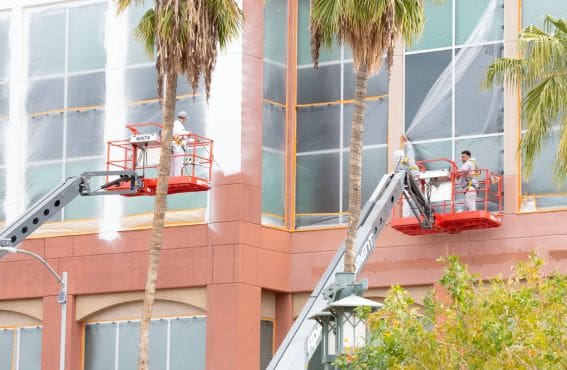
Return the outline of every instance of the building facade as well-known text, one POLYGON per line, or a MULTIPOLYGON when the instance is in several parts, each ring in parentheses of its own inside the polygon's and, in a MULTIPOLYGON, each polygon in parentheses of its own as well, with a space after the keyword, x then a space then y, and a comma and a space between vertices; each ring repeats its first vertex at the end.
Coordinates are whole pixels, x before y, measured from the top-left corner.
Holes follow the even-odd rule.
MULTIPOLYGON (((219 56, 208 103, 201 88, 194 92, 180 76, 176 109, 189 112, 188 129, 214 140, 216 165, 210 192, 170 195, 150 340, 151 369, 264 369, 344 237, 348 213, 348 157, 354 86, 351 51, 345 45, 322 51, 320 67, 314 70, 310 55, 309 0, 241 0, 245 18, 241 37, 219 56)), ((368 297, 379 300, 393 283, 405 286, 418 302, 443 273, 437 258, 455 253, 485 278, 507 273, 512 265, 536 249, 546 262, 545 270, 567 272, 567 183, 555 184, 551 175, 559 134, 553 131, 529 178, 522 175, 516 148, 524 129, 519 116, 520 91, 508 87, 482 88, 485 69, 495 57, 516 55, 515 36, 524 25, 542 24, 544 14, 567 17, 564 0, 447 0, 439 6, 426 5, 426 25, 423 36, 411 46, 399 45, 389 80, 386 69, 370 79, 365 125, 363 169, 363 201, 369 197, 381 176, 393 168, 391 157, 404 133, 414 142, 418 160, 442 157, 456 160, 462 150, 469 149, 482 167, 504 175, 504 219, 502 228, 415 237, 405 236, 388 227, 378 238, 376 250, 361 275, 369 279, 368 297)), ((155 67, 131 32, 152 1, 116 16, 112 0, 5 0, 0 7, 0 219, 9 222, 67 177, 105 168, 106 141, 125 137, 125 123, 159 122, 161 114, 155 83, 155 67)), ((153 198, 88 197, 77 199, 20 246, 44 257, 59 273, 68 273, 69 289, 64 347, 66 370, 135 369, 138 330, 147 265, 153 198)), ((19 255, 6 255, 0 262, 0 369, 58 369, 62 312, 57 302, 58 284, 38 261, 19 255)))

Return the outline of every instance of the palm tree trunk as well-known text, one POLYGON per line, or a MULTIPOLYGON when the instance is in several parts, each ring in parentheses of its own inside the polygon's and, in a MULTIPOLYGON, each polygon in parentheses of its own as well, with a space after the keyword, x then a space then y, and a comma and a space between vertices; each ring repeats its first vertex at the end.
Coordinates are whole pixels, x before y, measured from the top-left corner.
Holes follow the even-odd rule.
POLYGON ((166 210, 166 200, 171 162, 172 139, 174 115, 175 110, 177 77, 177 73, 167 73, 164 77, 163 102, 162 106, 163 114, 163 119, 161 137, 162 142, 160 155, 157 186, 155 199, 148 269, 145 290, 143 311, 140 332, 140 340, 138 370, 148 370, 148 357, 149 329, 155 295, 156 284, 159 264, 159 260, 162 247, 165 212, 166 210))
POLYGON ((357 231, 360 217, 362 174, 362 154, 364 119, 364 114, 366 106, 367 86, 369 77, 366 65, 361 65, 356 72, 356 80, 354 110, 352 118, 352 125, 350 151, 349 176, 349 219, 345 249, 344 272, 355 272, 355 251, 357 231))

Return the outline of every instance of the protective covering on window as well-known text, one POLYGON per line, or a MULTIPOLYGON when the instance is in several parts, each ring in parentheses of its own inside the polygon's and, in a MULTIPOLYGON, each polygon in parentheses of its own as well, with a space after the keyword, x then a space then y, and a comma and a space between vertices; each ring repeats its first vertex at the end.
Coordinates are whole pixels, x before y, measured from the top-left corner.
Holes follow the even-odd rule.
MULTIPOLYGON (((296 168, 296 228, 315 227, 342 224, 348 221, 348 164, 355 80, 351 52, 348 47, 335 45, 331 50, 321 49, 319 69, 314 69, 311 57, 310 36, 308 28, 309 20, 309 1, 299 1, 298 28, 297 113, 296 168)), ((388 77, 384 67, 380 72, 370 78, 368 85, 368 94, 363 143, 363 202, 366 200, 386 170, 387 152, 388 77)))
MULTIPOLYGON (((406 133, 411 140, 415 141, 454 136, 480 135, 501 132, 503 126, 502 89, 498 87, 488 91, 483 91, 482 84, 486 67, 496 58, 502 56, 502 44, 484 46, 466 47, 460 49, 413 54, 406 56, 406 133), (455 128, 452 127, 452 109, 454 109, 455 128), (455 107, 451 108, 454 93, 455 107)), ((490 41, 495 25, 502 24, 498 16, 499 0, 492 0, 486 7, 483 15, 466 43, 476 45, 490 41)))
POLYGON ((263 134, 262 157, 262 225, 285 226, 285 196, 286 156, 286 105, 287 39, 287 0, 271 0, 264 3, 264 41, 263 84, 263 134))
MULTIPOLYGON (((145 7, 133 7, 120 17, 115 17, 115 4, 105 0, 91 0, 57 3, 42 7, 30 7, 0 14, 0 173, 2 180, 0 184, 0 221, 6 217, 11 220, 67 178, 89 171, 102 171, 106 169, 107 141, 127 138, 126 123, 161 122, 161 110, 157 93, 155 67, 131 32, 151 2, 146 2, 145 7)), ((78 197, 50 221, 67 221, 45 224, 34 236, 45 236, 112 229, 119 230, 149 226, 151 222, 154 197, 127 198, 78 197)), ((169 195, 166 224, 185 224, 204 222, 208 203, 208 193, 202 193, 169 195)), ((184 76, 178 79, 178 99, 176 109, 186 111, 189 116, 186 129, 206 137, 210 110, 200 89, 194 95, 184 76)))
MULTIPOLYGON (((567 182, 556 183, 553 177, 553 165, 560 137, 560 131, 558 123, 555 128, 551 131, 546 143, 542 146, 542 151, 534 161, 533 172, 531 176, 522 174, 520 209, 521 212, 528 212, 558 209, 563 209, 567 207, 567 182)), ((532 24, 542 27, 544 20, 546 14, 559 18, 567 17, 567 7, 564 1, 550 0, 522 0, 522 26, 525 27, 532 24)), ((522 128, 525 129, 525 122, 522 122, 522 128)))
POLYGON ((440 7, 426 6, 427 24, 423 39, 414 49, 406 53, 406 87, 405 110, 406 134, 414 143, 415 153, 418 160, 445 158, 456 160, 459 165, 461 150, 470 150, 480 167, 499 173, 503 172, 503 91, 500 86, 486 91, 482 85, 487 66, 495 59, 502 55, 503 45, 498 41, 502 39, 503 12, 501 0, 471 1, 448 1, 440 7), (442 25, 455 23, 454 33, 442 25), (448 47, 442 50, 426 50, 426 48, 448 47), (454 6, 456 19, 452 20, 454 6), (439 22, 435 23, 428 21, 434 19, 439 22))
POLYGON ((0 329, 0 369, 27 370, 34 370, 42 368, 41 367, 42 328, 38 327, 31 327, 33 328, 0 329))
MULTIPOLYGON (((206 344, 206 317, 184 317, 182 318, 154 319, 150 323, 149 368, 157 370, 162 369, 179 370, 186 369, 189 363, 191 369, 205 369, 206 344)), ((139 332, 139 321, 122 321, 109 323, 89 323, 85 325, 84 370, 128 369, 135 368, 137 363, 139 332)))

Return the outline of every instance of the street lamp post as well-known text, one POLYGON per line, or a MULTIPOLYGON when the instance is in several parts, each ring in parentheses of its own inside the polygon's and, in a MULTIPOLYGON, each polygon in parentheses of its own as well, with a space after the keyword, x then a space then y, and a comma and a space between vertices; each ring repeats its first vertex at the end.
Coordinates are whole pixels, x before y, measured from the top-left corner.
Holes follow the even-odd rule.
POLYGON ((60 343, 60 370, 65 370, 65 356, 66 334, 66 322, 67 312, 66 308, 68 283, 67 282, 67 272, 63 272, 61 276, 51 267, 43 257, 33 252, 22 249, 9 246, 12 242, 8 240, 6 244, 4 240, 0 240, 0 256, 1 256, 7 253, 14 254, 22 254, 30 256, 39 261, 48 269, 50 273, 60 284, 60 289, 57 297, 57 301, 61 306, 61 320, 60 343))
POLYGON ((360 283, 354 283, 354 274, 346 273, 337 273, 335 280, 335 284, 325 293, 328 298, 329 304, 323 311, 312 316, 309 318, 316 320, 322 327, 322 361, 326 370, 335 368, 332 364, 339 355, 353 352, 357 348, 364 346, 367 342, 367 327, 365 319, 357 314, 357 307, 370 307, 371 311, 375 311, 384 306, 381 304, 361 297, 363 290, 367 289, 367 283, 364 281, 360 283))

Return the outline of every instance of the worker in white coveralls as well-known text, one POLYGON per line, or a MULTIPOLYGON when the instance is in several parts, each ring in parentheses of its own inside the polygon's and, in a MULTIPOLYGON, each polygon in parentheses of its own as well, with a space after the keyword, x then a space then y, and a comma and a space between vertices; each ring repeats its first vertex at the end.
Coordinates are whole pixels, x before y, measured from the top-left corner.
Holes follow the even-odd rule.
MULTIPOLYGON (((410 171, 410 172, 414 178, 419 175, 419 169, 415 162, 415 157, 413 145, 409 140, 406 135, 402 135, 401 140, 402 144, 404 148, 403 150, 400 149, 395 151, 393 157, 395 165, 395 171, 410 171)), ((408 217, 412 215, 411 207, 404 198, 402 201, 402 217, 408 217)))
POLYGON ((471 152, 467 150, 463 150, 461 153, 461 158, 462 164, 460 173, 456 177, 460 179, 460 186, 464 193, 464 211, 476 211, 476 200, 477 190, 479 186, 477 179, 480 173, 477 166, 475 158, 471 156, 471 152))
POLYGON ((184 123, 187 121, 188 117, 187 113, 184 111, 180 111, 177 116, 177 120, 174 121, 173 130, 172 153, 172 158, 170 172, 170 176, 182 176, 182 172, 184 163, 185 145, 187 140, 187 136, 191 132, 185 129, 184 123))

